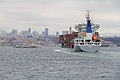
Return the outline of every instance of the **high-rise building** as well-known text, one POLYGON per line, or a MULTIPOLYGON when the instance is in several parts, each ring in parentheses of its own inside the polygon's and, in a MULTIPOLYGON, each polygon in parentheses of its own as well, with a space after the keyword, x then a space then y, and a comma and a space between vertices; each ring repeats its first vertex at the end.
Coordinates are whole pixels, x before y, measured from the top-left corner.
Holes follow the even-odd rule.
POLYGON ((26 31, 21 31, 21 33, 20 34, 25 37, 27 38, 28 34, 28 33, 27 29, 26 31))
POLYGON ((17 29, 13 29, 12 31, 12 35, 17 35, 17 29))
POLYGON ((56 32, 56 36, 59 36, 59 32, 56 32))
POLYGON ((13 38, 12 39, 12 40, 16 40, 17 33, 17 29, 13 29, 12 32, 11 31, 9 37, 13 38))
POLYGON ((45 33, 46 32, 42 31, 42 35, 44 38, 45 34, 45 33))
POLYGON ((38 38, 39 37, 39 33, 37 31, 33 31, 33 36, 34 38, 38 38))
POLYGON ((48 28, 45 28, 45 37, 48 37, 48 28))
POLYGON ((66 33, 66 31, 62 31, 62 35, 65 35, 66 33))
POLYGON ((31 34, 31 28, 28 28, 28 33, 31 34))

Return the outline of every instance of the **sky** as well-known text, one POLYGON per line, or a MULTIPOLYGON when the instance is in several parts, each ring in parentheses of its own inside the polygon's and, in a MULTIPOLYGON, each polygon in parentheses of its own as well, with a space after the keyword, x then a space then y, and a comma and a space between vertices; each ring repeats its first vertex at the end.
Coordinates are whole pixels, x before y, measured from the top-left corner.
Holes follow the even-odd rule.
POLYGON ((100 28, 99 31, 101 35, 111 35, 120 34, 120 0, 0 0, 0 30, 4 30, 9 32, 13 29, 18 29, 18 31, 25 30, 28 28, 32 28, 32 30, 35 30, 39 32, 41 34, 44 29, 45 28, 49 28, 49 33, 51 34, 55 34, 56 31, 61 32, 64 30, 69 30, 69 27, 73 27, 71 28, 74 29, 75 24, 86 23, 86 21, 85 17, 86 11, 84 10, 91 10, 91 13, 90 13, 92 21, 97 24, 100 24, 100 28))

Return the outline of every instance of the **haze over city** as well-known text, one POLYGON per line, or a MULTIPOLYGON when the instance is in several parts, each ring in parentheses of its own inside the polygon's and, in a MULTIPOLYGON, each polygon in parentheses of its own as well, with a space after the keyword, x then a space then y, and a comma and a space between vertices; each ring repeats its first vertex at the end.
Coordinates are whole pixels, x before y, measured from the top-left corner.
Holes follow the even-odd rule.
POLYGON ((44 29, 45 27, 49 28, 50 35, 51 34, 55 34, 56 31, 62 32, 64 30, 69 30, 70 25, 73 29, 74 27, 74 25, 80 23, 84 23, 86 19, 85 18, 85 10, 91 10, 91 17, 93 21, 94 22, 100 24, 100 28, 99 30, 101 35, 113 35, 120 34, 120 14, 120 9, 119 11, 120 5, 119 6, 120 1, 118 0, 0 0, 0 30, 5 30, 9 32, 10 31, 13 29, 18 29, 18 31, 20 31, 28 28, 32 28, 32 30, 36 30, 40 32, 41 33, 44 29))

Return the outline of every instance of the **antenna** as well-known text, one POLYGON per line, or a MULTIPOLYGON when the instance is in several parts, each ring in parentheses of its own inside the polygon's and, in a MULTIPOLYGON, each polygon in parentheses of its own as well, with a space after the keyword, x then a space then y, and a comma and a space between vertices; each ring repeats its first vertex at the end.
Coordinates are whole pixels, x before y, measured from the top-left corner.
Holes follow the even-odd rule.
POLYGON ((91 10, 84 10, 88 13, 85 15, 87 20, 91 19, 90 18, 90 14, 91 10))

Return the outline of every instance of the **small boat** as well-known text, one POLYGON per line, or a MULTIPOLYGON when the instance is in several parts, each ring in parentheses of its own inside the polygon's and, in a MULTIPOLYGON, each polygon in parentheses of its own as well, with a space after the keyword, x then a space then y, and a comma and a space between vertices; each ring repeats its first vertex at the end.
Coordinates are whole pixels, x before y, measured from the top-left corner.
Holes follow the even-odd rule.
POLYGON ((42 46, 33 44, 18 44, 13 46, 15 48, 42 48, 42 46))

